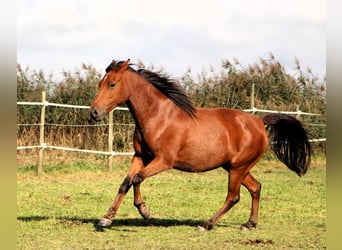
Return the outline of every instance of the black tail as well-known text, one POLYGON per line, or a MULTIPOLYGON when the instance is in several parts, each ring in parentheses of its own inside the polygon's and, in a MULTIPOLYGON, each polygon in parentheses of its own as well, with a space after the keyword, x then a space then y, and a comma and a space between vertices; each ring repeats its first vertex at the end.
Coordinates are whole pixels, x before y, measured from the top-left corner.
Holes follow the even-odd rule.
POLYGON ((269 136, 270 142, 270 146, 277 156, 279 160, 283 162, 287 167, 295 172, 300 176, 304 175, 307 171, 308 167, 310 163, 312 151, 311 146, 308 140, 308 136, 300 121, 293 117, 285 114, 276 113, 274 114, 268 114, 262 118, 264 122, 270 129, 269 136))

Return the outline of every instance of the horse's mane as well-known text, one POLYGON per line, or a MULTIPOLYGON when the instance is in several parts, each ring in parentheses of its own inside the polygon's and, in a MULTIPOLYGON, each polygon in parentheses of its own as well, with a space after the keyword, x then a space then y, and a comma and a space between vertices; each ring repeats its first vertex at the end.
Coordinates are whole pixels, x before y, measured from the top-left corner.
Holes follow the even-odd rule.
MULTIPOLYGON (((189 116, 194 117, 196 116, 196 111, 195 107, 183 88, 179 84, 176 80, 165 74, 160 72, 153 72, 149 70, 144 69, 140 69, 136 70, 131 66, 134 65, 129 63, 128 70, 132 71, 138 74, 151 84, 180 108, 188 114, 189 116)), ((120 61, 115 64, 111 63, 106 69, 107 74, 111 70, 118 69, 124 61, 120 61)))

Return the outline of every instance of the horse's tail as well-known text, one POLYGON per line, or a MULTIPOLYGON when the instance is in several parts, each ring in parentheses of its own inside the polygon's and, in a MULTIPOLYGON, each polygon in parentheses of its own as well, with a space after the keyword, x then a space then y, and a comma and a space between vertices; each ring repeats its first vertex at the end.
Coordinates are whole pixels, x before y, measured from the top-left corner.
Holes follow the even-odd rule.
POLYGON ((300 176, 304 175, 307 171, 308 167, 310 163, 312 151, 310 144, 308 140, 308 136, 300 121, 293 117, 288 115, 277 113, 269 114, 263 117, 262 118, 263 122, 270 128, 269 134, 270 146, 277 156, 279 160, 283 162, 288 168, 295 172, 300 176))

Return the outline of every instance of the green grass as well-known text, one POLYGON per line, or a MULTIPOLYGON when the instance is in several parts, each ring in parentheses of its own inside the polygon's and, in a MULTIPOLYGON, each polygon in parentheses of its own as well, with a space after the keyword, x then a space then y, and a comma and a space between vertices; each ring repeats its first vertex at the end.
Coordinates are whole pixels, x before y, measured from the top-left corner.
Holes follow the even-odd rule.
POLYGON ((248 192, 242 187, 240 202, 223 217, 212 231, 201 233, 195 231, 196 225, 210 218, 222 205, 227 193, 227 173, 220 169, 205 173, 195 174, 185 173, 174 170, 168 171, 148 179, 142 185, 142 195, 151 210, 152 220, 143 220, 133 205, 132 189, 126 196, 111 227, 99 232, 95 226, 98 220, 107 210, 128 170, 128 166, 113 167, 114 171, 110 173, 97 169, 89 163, 84 166, 80 163, 52 168, 40 176, 36 176, 33 168, 18 168, 17 177, 17 249, 24 249, 227 249, 326 249, 326 178, 325 159, 319 159, 303 178, 298 177, 276 161, 263 161, 251 171, 263 185, 258 225, 257 229, 246 232, 239 231, 240 224, 246 222, 249 216, 251 199, 248 192))

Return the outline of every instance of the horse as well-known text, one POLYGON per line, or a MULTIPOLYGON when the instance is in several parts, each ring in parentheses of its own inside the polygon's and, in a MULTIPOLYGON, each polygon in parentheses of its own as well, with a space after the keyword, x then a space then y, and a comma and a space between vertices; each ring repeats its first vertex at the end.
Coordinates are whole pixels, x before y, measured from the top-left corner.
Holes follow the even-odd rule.
POLYGON ((289 115, 278 113, 271 113, 261 117, 237 109, 223 108, 196 108, 192 102, 178 82, 164 73, 141 69, 135 70, 129 60, 116 62, 114 59, 107 68, 105 74, 98 84, 98 92, 90 107, 90 120, 100 121, 103 115, 109 112, 119 105, 126 104, 133 117, 135 125, 133 140, 134 153, 128 173, 124 179, 112 204, 107 212, 98 223, 99 227, 110 227, 124 197, 132 186, 134 191, 134 205, 144 219, 150 218, 150 210, 141 197, 140 186, 144 180, 165 170, 174 169, 194 173, 212 170, 222 167, 228 174, 228 192, 223 205, 214 216, 196 228, 200 231, 211 230, 222 216, 240 201, 240 189, 241 185, 247 188, 252 198, 250 218, 239 228, 246 230, 256 228, 258 220, 259 201, 261 190, 261 183, 254 178, 250 171, 261 158, 269 146, 273 150, 279 160, 299 176, 303 176, 307 171, 310 163, 311 151, 307 133, 300 121, 289 115))

